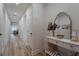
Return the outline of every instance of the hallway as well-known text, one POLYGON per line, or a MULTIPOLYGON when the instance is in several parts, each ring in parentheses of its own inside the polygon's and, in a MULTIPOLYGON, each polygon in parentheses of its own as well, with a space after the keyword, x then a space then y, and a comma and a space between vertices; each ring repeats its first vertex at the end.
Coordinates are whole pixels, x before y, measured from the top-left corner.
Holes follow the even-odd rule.
POLYGON ((0 16, 1 14, 0 21, 0 35, 1 33, 0 38, 0 55, 3 56, 26 56, 31 55, 31 51, 32 49, 30 45, 32 44, 30 43, 29 42, 29 38, 31 38, 30 33, 32 32, 31 30, 32 24, 31 26, 32 19, 31 21, 32 16, 30 16, 32 13, 31 14, 32 10, 32 5, 30 3, 26 3, 22 4, 24 3, 18 4, 13 3, 7 4, 9 3, 2 3, 4 4, 0 4, 0 14, 1 12, 0 16), (16 34, 16 31, 18 30, 18 34, 17 35, 13 35, 16 34))

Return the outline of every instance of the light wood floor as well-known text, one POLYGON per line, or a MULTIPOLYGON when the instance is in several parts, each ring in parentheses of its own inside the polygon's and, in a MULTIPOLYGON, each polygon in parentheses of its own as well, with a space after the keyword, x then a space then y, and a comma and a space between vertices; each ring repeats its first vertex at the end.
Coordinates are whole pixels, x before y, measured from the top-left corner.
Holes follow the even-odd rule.
POLYGON ((14 40, 9 39, 7 44, 4 49, 4 53, 1 55, 6 56, 28 56, 29 54, 27 53, 31 53, 31 50, 28 50, 26 45, 25 44, 20 38, 18 35, 17 35, 14 40))
MULTIPOLYGON (((33 50, 28 46, 26 46, 25 42, 21 39, 19 35, 16 35, 16 37, 13 37, 13 36, 9 39, 7 44, 3 46, 4 48, 3 52, 1 53, 0 54, 2 56, 32 56, 31 51, 33 50)), ((35 55, 36 56, 44 56, 44 54, 45 53, 41 52, 35 55)))

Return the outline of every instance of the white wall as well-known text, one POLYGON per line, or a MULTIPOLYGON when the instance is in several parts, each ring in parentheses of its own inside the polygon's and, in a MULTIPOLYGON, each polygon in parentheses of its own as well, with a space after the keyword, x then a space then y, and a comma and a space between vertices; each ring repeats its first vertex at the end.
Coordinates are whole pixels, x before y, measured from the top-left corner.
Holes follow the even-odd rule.
POLYGON ((3 18, 3 4, 0 4, 0 33, 2 33, 2 36, 0 36, 0 55, 3 51, 3 41, 5 36, 4 33, 4 27, 5 29, 4 25, 5 25, 3 18))
POLYGON ((3 4, 0 4, 0 31, 4 36, 4 27, 5 23, 3 22, 6 22, 2 19, 4 19, 3 16, 3 4))
MULTIPOLYGON (((6 46, 9 39, 9 33, 10 31, 9 30, 10 28, 9 27, 10 27, 10 23, 6 10, 4 7, 3 4, 0 4, 0 31, 2 33, 2 36, 0 37, 0 48, 2 50, 2 53, 6 45, 6 46), (3 37, 1 38, 1 37, 3 37)), ((1 51, 0 54, 1 54, 1 51)))
POLYGON ((22 18, 19 22, 19 30, 20 36, 23 40, 24 38, 23 39, 24 35, 23 37, 24 32, 24 23, 25 25, 24 20, 26 20, 22 18))
POLYGON ((71 15, 72 21, 73 25, 72 23, 73 28, 74 30, 74 28, 78 30, 77 34, 78 33, 79 36, 79 24, 78 26, 79 18, 79 12, 78 14, 79 10, 79 4, 67 4, 69 3, 65 4, 58 4, 54 3, 52 4, 46 4, 46 16, 47 14, 46 19, 47 19, 46 26, 47 26, 49 21, 52 21, 53 22, 55 18, 58 13, 64 11, 65 13, 66 11, 68 15, 69 13, 70 17, 71 15))
POLYGON ((6 8, 4 11, 4 17, 5 23, 4 21, 5 25, 5 29, 4 33, 5 31, 5 36, 4 45, 7 45, 8 41, 10 38, 10 29, 11 31, 10 27, 11 23, 10 25, 10 19, 9 21, 8 15, 6 11, 6 8))
POLYGON ((32 34, 33 46, 33 50, 35 53, 43 50, 44 46, 44 33, 45 27, 44 29, 45 23, 45 18, 44 20, 45 16, 44 18, 45 14, 45 10, 44 7, 45 9, 44 4, 39 4, 41 3, 37 4, 32 4, 32 9, 33 7, 32 11, 33 9, 33 19, 32 30, 33 36, 32 34))

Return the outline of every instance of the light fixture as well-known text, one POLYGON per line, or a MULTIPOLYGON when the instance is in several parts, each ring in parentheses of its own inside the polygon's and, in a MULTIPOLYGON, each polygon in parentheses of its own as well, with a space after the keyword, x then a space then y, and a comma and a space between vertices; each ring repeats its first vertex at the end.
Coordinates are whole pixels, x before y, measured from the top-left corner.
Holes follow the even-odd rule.
POLYGON ((15 12, 14 11, 13 16, 16 16, 18 14, 15 12))
POLYGON ((13 19, 16 19, 17 13, 15 11, 13 14, 13 19))
POLYGON ((14 12, 14 16, 15 15, 18 13, 14 12))
POLYGON ((19 3, 16 3, 17 6, 19 3))

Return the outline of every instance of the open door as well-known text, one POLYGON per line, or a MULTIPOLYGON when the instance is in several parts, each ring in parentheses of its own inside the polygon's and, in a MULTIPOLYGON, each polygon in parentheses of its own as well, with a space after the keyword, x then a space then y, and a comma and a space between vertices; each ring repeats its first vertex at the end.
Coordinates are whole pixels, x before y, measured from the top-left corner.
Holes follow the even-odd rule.
POLYGON ((29 6, 26 11, 25 14, 24 14, 19 22, 19 27, 18 25, 19 29, 19 33, 21 38, 25 43, 27 47, 28 45, 31 49, 32 45, 31 42, 32 44, 32 6, 29 6))

